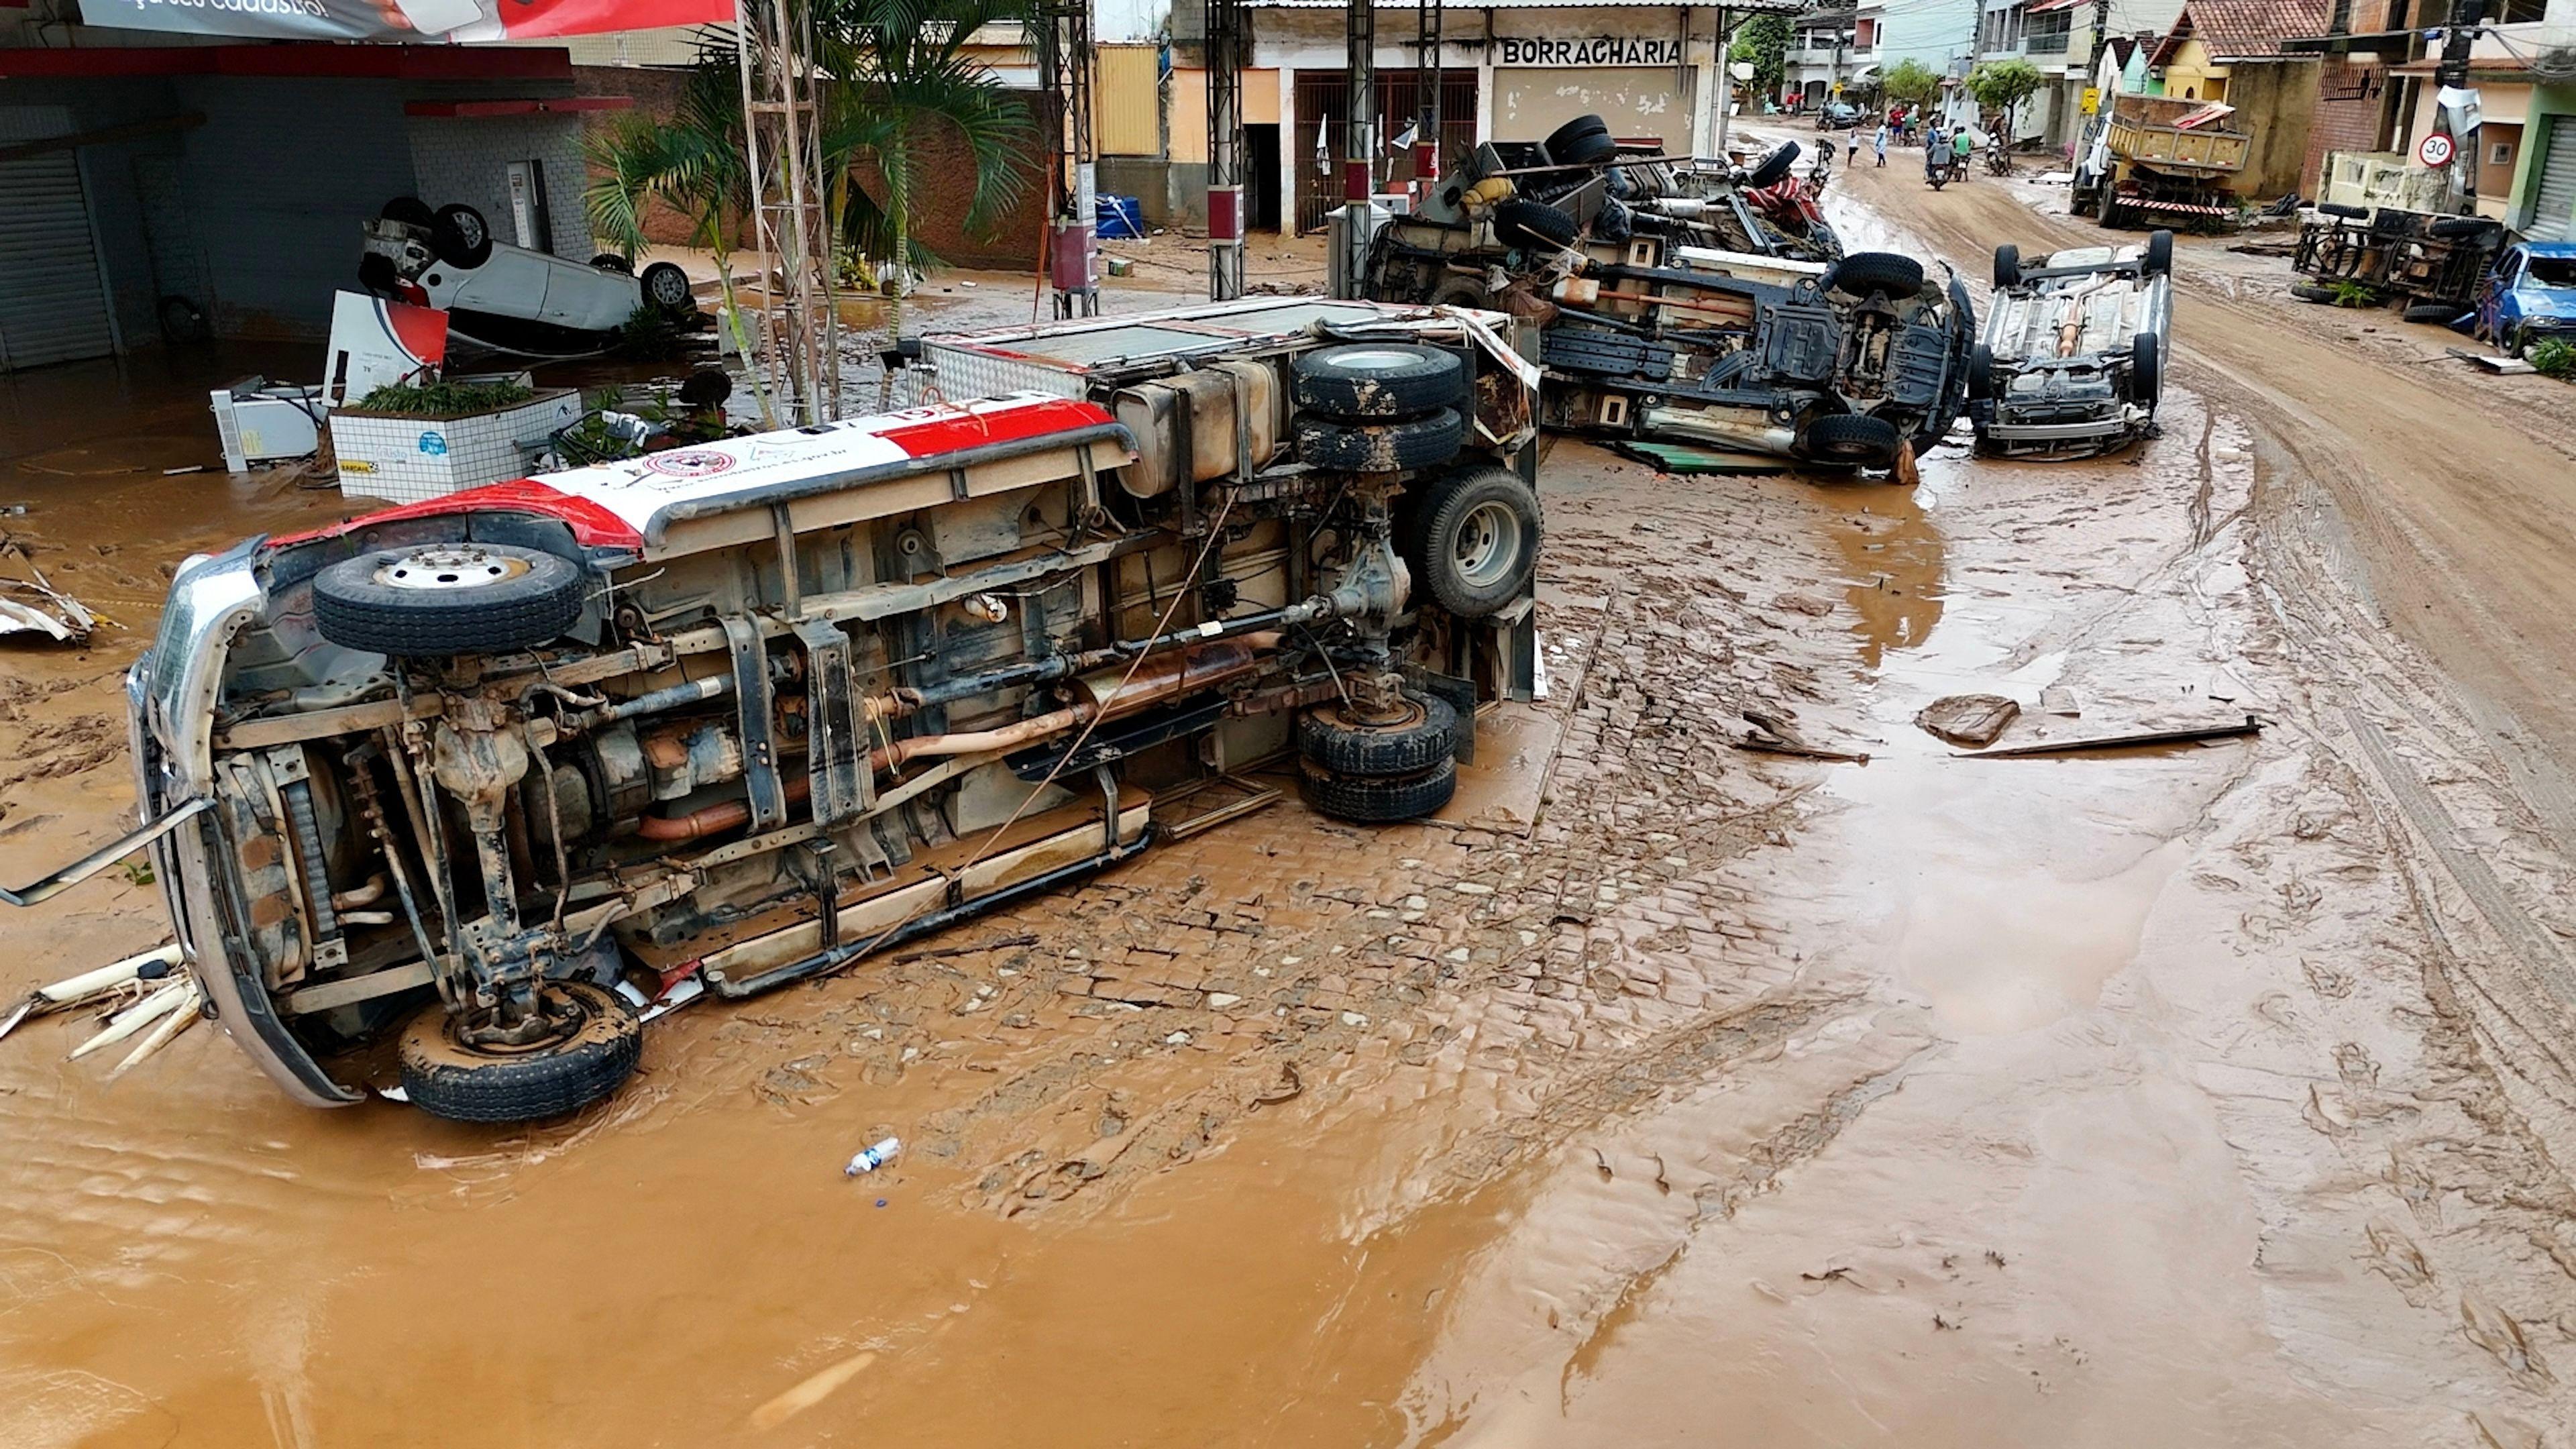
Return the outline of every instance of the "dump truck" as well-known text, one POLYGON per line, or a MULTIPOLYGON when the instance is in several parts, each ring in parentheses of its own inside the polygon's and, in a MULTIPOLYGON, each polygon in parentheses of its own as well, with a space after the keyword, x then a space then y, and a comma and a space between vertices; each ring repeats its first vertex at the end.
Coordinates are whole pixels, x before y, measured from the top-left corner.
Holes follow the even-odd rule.
POLYGON ((2093 215, 2102 226, 2194 226, 2206 230, 2235 221, 2240 209, 2229 182, 2246 167, 2251 136, 2228 125, 2234 109, 2224 104, 2161 96, 2122 94, 2093 122, 2080 149, 2070 194, 2069 215, 2093 215))

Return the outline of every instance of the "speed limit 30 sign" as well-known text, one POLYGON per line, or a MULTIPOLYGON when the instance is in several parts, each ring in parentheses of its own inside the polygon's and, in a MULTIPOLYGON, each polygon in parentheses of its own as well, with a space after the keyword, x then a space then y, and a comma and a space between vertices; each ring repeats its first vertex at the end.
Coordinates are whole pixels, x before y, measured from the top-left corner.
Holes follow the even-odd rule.
POLYGON ((2425 136, 2419 144, 2417 155, 2420 162, 2427 167, 2440 168, 2449 165, 2457 152, 2453 137, 2445 132, 2434 132, 2425 136))

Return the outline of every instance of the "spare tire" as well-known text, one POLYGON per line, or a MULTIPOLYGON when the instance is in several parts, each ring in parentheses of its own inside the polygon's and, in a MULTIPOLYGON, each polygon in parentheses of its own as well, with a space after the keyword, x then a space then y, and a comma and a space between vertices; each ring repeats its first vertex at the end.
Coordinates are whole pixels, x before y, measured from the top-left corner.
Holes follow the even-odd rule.
POLYGON ((490 256, 493 240, 487 221, 477 209, 463 204, 452 204, 438 209, 432 227, 431 248, 438 258, 451 267, 472 268, 481 266, 490 256))
POLYGON ((1499 238, 1509 245, 1561 247, 1572 242, 1579 228, 1571 213, 1547 203, 1519 198, 1499 202, 1495 210, 1494 228, 1499 238))
POLYGON ((1310 762, 1300 762, 1301 795, 1314 810, 1328 817, 1358 823, 1393 823, 1426 817, 1450 802, 1456 787, 1456 764, 1446 759, 1427 771, 1411 776, 1379 777, 1339 775, 1310 762))
POLYGON ((1999 244, 1995 249, 1993 260, 1993 283, 1998 290, 2007 290, 2020 285, 2022 275, 2017 244, 1999 244))
POLYGON ((1292 396, 1298 409, 1336 419, 1364 421, 1410 417, 1457 404, 1467 396, 1464 364, 1456 354, 1427 345, 1388 342, 1351 344, 1320 349, 1296 356, 1291 363, 1292 396))
POLYGON ((1902 439, 1897 429, 1885 420, 1863 414, 1834 414, 1814 419, 1799 440, 1800 451, 1807 457, 1821 463, 1863 467, 1885 467, 1893 463, 1902 439))
POLYGON ((567 558, 532 548, 486 543, 439 543, 372 551, 325 567, 312 581, 316 626, 326 640, 343 647, 402 657, 431 657, 523 649, 560 637, 580 616, 589 585, 583 569, 567 558))
POLYGON ((1878 290, 1894 298, 1910 297, 1921 291, 1925 274, 1921 263, 1901 255, 1877 252, 1856 252, 1845 256, 1823 275, 1822 289, 1828 291, 1841 290, 1861 297, 1878 290))
POLYGON ((1347 719, 1339 702, 1327 702, 1305 712, 1297 721, 1296 736, 1301 757, 1336 775, 1380 778, 1421 774, 1454 757, 1458 721, 1452 705, 1437 696, 1405 690, 1406 717, 1388 725, 1371 725, 1347 719))
POLYGON ((1388 472, 1430 467, 1455 457, 1464 435, 1464 422, 1457 409, 1443 408, 1425 417, 1405 421, 1368 425, 1345 423, 1311 415, 1297 416, 1292 427, 1297 459, 1313 468, 1359 472, 1388 472))
POLYGON ((1763 158, 1749 174, 1748 183, 1754 189, 1768 188, 1787 177, 1801 149, 1799 142, 1786 141, 1763 158))
POLYGON ((1524 594, 1537 564, 1543 519, 1535 492, 1518 474, 1497 465, 1471 466, 1431 481, 1407 511, 1399 543, 1418 584, 1446 611, 1463 619, 1485 618, 1501 611, 1524 594))
POLYGON ((2169 275, 2172 266, 2173 234, 2170 229, 2156 229, 2150 233, 2145 245, 2141 261, 2142 276, 2153 277, 2169 275))
POLYGON ((398 1047, 402 1080, 409 1102, 432 1115, 454 1121, 501 1123, 541 1120, 575 1111, 611 1094, 632 1075, 640 1059, 641 1024, 616 994, 583 980, 550 983, 543 989, 568 1025, 554 1040, 525 1047, 490 1047, 463 1041, 442 1005, 427 1005, 408 1025, 398 1047))

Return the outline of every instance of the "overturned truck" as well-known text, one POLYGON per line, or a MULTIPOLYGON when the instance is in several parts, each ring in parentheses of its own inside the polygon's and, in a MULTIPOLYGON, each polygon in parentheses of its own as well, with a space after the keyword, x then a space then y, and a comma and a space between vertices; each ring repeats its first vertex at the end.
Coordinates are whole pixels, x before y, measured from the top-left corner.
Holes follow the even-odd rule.
POLYGON ((391 1039, 410 1101, 446 1118, 501 1122, 566 1112, 614 1091, 638 1062, 641 1003, 685 982, 734 998, 838 972, 890 944, 1074 880, 1276 795, 1243 772, 1282 759, 1316 810, 1360 822, 1416 818, 1447 801, 1480 704, 1528 694, 1534 662, 1530 593, 1541 522, 1531 475, 1535 372, 1478 317, 1356 303, 1266 302, 1080 328, 995 349, 947 348, 943 385, 962 396, 977 365, 1018 367, 1032 386, 983 400, 761 434, 498 485, 184 562, 155 640, 128 678, 142 829, 7 900, 30 905, 148 845, 184 951, 226 1031, 294 1098, 321 1107, 364 1098, 363 1047, 391 1039))

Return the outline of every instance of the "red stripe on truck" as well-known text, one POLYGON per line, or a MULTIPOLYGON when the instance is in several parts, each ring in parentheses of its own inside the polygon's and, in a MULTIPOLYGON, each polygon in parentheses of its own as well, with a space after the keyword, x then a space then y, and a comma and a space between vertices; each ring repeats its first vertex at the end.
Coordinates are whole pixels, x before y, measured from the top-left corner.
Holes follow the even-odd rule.
POLYGON ((888 429, 878 435, 918 460, 992 444, 1037 438, 1052 433, 1078 431, 1112 422, 1112 415, 1094 404, 1067 399, 1056 400, 978 412, 961 409, 951 415, 888 429))

